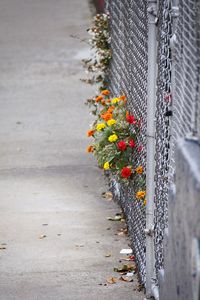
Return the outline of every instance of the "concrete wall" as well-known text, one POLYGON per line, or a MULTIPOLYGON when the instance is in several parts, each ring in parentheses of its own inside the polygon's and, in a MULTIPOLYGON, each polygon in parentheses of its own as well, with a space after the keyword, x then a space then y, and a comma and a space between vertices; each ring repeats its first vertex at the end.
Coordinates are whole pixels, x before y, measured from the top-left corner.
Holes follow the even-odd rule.
POLYGON ((177 147, 176 156, 176 190, 172 186, 171 196, 169 202, 169 227, 166 232, 165 261, 165 271, 161 271, 160 276, 160 283, 161 287, 160 292, 160 300, 199 300, 200 298, 199 284, 200 260, 200 176, 200 142, 189 140, 180 140, 177 147))

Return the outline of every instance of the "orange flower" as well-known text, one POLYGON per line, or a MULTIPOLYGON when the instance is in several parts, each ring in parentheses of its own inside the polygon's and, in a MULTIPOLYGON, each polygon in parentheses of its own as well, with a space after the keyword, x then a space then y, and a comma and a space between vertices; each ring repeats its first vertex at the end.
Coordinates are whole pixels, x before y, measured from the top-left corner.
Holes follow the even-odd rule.
POLYGON ((107 99, 106 101, 107 103, 111 103, 111 99, 107 99))
POLYGON ((144 191, 138 191, 136 194, 136 198, 139 199, 145 198, 146 194, 146 192, 144 191))
POLYGON ((87 148, 87 152, 90 153, 92 153, 94 151, 94 147, 91 145, 90 144, 87 148))
POLYGON ((138 166, 135 170, 137 174, 142 174, 143 172, 143 167, 142 166, 138 166))
POLYGON ((103 100, 101 100, 101 104, 104 105, 106 104, 106 102, 103 98, 103 100))
POLYGON ((107 113, 112 113, 114 111, 115 107, 116 106, 110 106, 107 111, 107 113))
POLYGON ((108 90, 102 90, 101 94, 104 95, 109 95, 110 93, 110 91, 108 90))
POLYGON ((122 99, 123 101, 126 100, 126 96, 124 95, 123 95, 119 97, 121 101, 122 99))
POLYGON ((113 118, 113 117, 112 113, 107 113, 109 112, 106 113, 101 115, 101 118, 106 121, 107 121, 113 118))
POLYGON ((94 135, 95 131, 93 130, 88 130, 87 132, 87 136, 90 137, 94 135))
POLYGON ((98 102, 102 100, 103 98, 102 94, 101 96, 100 94, 99 96, 97 96, 95 101, 98 102))
POLYGON ((129 113, 130 112, 126 111, 126 118, 129 117, 129 113))
POLYGON ((118 98, 123 101, 125 105, 127 101, 127 100, 125 95, 123 95, 118 98))

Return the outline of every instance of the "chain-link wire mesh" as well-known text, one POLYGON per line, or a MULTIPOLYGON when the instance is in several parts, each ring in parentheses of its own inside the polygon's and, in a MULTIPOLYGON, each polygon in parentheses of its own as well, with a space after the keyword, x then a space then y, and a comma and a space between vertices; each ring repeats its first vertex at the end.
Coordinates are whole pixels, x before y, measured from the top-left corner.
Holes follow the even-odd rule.
POLYGON ((198 1, 196 9, 196 27, 197 33, 196 31, 197 37, 196 35, 197 41, 197 84, 196 101, 196 118, 195 116, 196 121, 195 124, 197 137, 200 141, 200 1, 198 1))
POLYGON ((170 166, 170 173, 172 182, 175 172, 175 152, 176 142, 179 137, 194 136, 199 136, 200 129, 199 96, 200 57, 200 47, 199 43, 200 27, 199 25, 200 21, 200 1, 192 0, 188 1, 184 0, 179 0, 179 15, 176 30, 176 38, 174 44, 174 50, 173 63, 174 67, 173 86, 173 118, 172 129, 172 151, 170 166))
POLYGON ((172 5, 170 0, 160 0, 158 10, 158 57, 157 61, 158 65, 157 88, 156 111, 156 148, 155 159, 156 163, 155 178, 155 218, 154 222, 155 230, 155 252, 156 272, 164 268, 164 233, 167 226, 168 218, 168 193, 169 183, 174 182, 175 168, 175 150, 177 139, 189 135, 197 136, 199 129, 199 120, 200 116, 199 111, 199 58, 199 9, 200 7, 198 1, 179 1, 179 16, 176 31, 176 41, 173 47, 173 61, 172 58, 172 51, 170 42, 172 35, 172 5), (171 87, 172 81, 172 62, 174 70, 173 71, 174 87, 173 92, 171 87))
MULTIPOLYGON (((111 36, 112 58, 109 77, 110 81, 110 90, 114 96, 122 94, 126 94, 128 101, 128 106, 131 113, 140 120, 141 126, 141 130, 137 140, 137 154, 133 158, 133 167, 142 166, 146 170, 146 129, 147 97, 147 35, 148 31, 147 26, 147 1, 143 0, 138 2, 134 0, 126 1, 115 0, 117 1, 108 0, 107 3, 111 19, 111 36)), ((112 181, 114 188, 118 190, 118 200, 126 216, 132 248, 135 255, 142 285, 145 283, 145 237, 144 233, 145 223, 145 208, 142 201, 135 199, 136 192, 141 188, 136 183, 129 187, 112 181)))
MULTIPOLYGON (((173 12, 172 3, 178 1, 166 0, 159 0, 158 4, 157 43, 157 65, 158 69, 157 80, 156 114, 155 189, 154 233, 155 257, 155 267, 157 272, 164 268, 164 235, 168 220, 168 192, 169 184, 175 181, 175 150, 176 142, 179 137, 185 137, 189 134, 200 138, 200 0, 179 0, 179 16, 176 23, 175 34, 172 39, 172 28, 174 33, 172 18, 173 12)), ((146 140, 147 96, 148 32, 147 0, 127 0, 123 1, 117 0, 107 0, 107 6, 111 19, 110 29, 111 34, 112 59, 109 74, 111 92, 115 96, 123 93, 127 96, 129 109, 142 123, 141 130, 137 143, 144 149, 133 158, 134 166, 141 165, 146 169, 146 140)), ((126 187, 112 179, 111 187, 126 215, 131 239, 131 243, 138 265, 141 282, 145 283, 146 278, 145 269, 145 239, 144 230, 146 221, 144 208, 135 197, 135 193, 138 189, 137 185, 126 187)))
POLYGON ((171 103, 172 99, 171 88, 171 78, 172 62, 170 40, 172 33, 171 10, 171 5, 169 0, 160 0, 158 8, 158 25, 157 38, 158 42, 157 55, 158 72, 157 79, 157 88, 156 111, 156 146, 155 159, 156 163, 155 172, 155 200, 154 223, 154 228, 155 236, 154 234, 155 250, 155 266, 157 272, 164 267, 164 231, 167 225, 168 209, 168 184, 169 162, 170 158, 169 154, 170 146, 170 127, 172 112, 171 103))

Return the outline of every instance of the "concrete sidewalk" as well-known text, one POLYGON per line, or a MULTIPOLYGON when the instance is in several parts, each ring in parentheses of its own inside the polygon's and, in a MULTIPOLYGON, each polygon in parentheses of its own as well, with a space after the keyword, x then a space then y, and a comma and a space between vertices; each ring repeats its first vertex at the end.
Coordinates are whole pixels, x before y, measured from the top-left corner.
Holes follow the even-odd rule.
POLYGON ((86 30, 90 24, 91 16, 87 1, 75 0, 1 0, 0 5, 0 155, 0 244, 7 249, 0 249, 0 300, 38 300, 131 299, 136 300, 143 299, 143 294, 134 291, 134 284, 123 282, 104 286, 107 276, 116 276, 112 268, 118 265, 120 249, 128 246, 126 238, 114 235, 123 224, 110 223, 106 218, 115 214, 119 210, 113 203, 101 198, 101 192, 106 191, 100 170, 96 167, 95 162, 85 151, 87 142, 85 133, 90 122, 88 109, 84 104, 85 99, 93 93, 92 89, 79 81, 84 76, 80 61, 88 53, 87 45, 72 36, 87 37, 86 30), (106 253, 112 253, 111 257, 105 258, 106 253))

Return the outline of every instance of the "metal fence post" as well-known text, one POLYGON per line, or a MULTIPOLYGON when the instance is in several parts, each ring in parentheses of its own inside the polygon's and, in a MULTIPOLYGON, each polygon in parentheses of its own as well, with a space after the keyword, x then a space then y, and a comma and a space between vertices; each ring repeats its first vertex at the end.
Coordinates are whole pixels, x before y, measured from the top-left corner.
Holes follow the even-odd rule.
POLYGON ((156 97, 156 87, 157 65, 157 45, 156 34, 157 12, 157 0, 148 0, 148 68, 147 91, 147 166, 146 175, 147 195, 146 218, 146 227, 145 231, 146 235, 146 297, 148 298, 152 296, 156 299, 160 299, 159 298, 158 290, 155 284, 154 275, 155 277, 155 265, 154 242, 153 236, 154 234, 154 204, 155 186, 154 182, 155 170, 155 123, 156 97))

